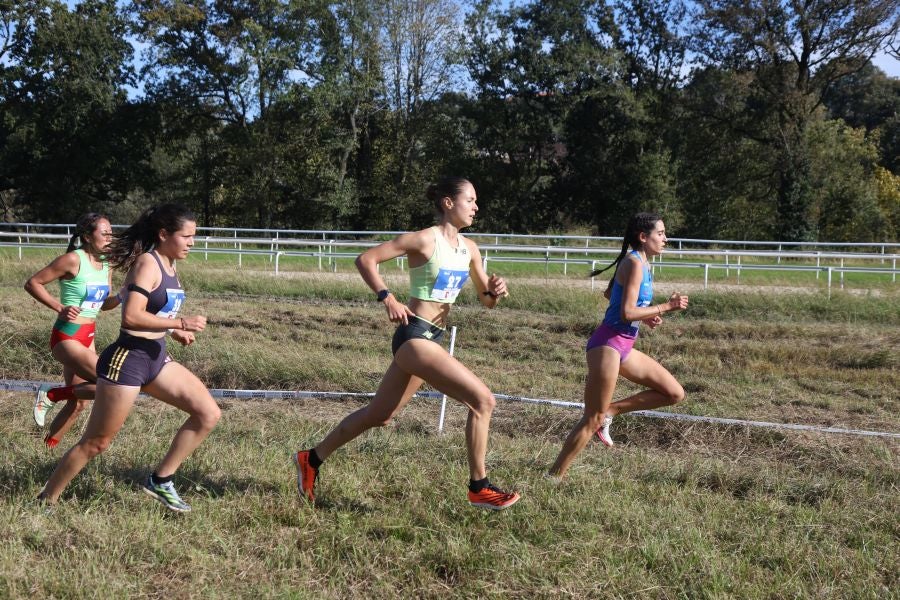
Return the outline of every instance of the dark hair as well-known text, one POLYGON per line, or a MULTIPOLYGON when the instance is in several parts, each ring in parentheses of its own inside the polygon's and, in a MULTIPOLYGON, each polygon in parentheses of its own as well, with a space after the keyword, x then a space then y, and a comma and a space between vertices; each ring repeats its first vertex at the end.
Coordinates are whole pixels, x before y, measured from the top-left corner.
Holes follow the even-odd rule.
POLYGON ((617 257, 611 264, 606 267, 592 271, 589 277, 593 277, 620 263, 627 253, 629 246, 634 250, 639 250, 641 244, 640 239, 640 232, 649 235, 655 227, 656 223, 660 221, 661 217, 657 213, 640 212, 631 217, 627 225, 620 254, 617 257))
POLYGON ((164 230, 172 234, 181 229, 186 222, 196 221, 195 214, 184 206, 173 204, 163 204, 146 210, 140 215, 133 225, 115 237, 107 253, 107 259, 113 268, 126 271, 131 267, 140 254, 151 251, 157 244, 159 231, 164 230))
POLYGON ((457 176, 449 176, 440 179, 435 183, 429 185, 426 192, 426 196, 433 204, 438 215, 443 214, 442 199, 446 197, 453 198, 461 193, 466 185, 472 185, 468 179, 457 176))
POLYGON ((90 212, 80 216, 76 222, 75 229, 69 241, 66 252, 70 252, 78 248, 83 248, 88 243, 85 238, 91 234, 96 230, 98 221, 102 219, 109 220, 106 216, 100 213, 90 212), (75 242, 79 242, 77 246, 75 242))

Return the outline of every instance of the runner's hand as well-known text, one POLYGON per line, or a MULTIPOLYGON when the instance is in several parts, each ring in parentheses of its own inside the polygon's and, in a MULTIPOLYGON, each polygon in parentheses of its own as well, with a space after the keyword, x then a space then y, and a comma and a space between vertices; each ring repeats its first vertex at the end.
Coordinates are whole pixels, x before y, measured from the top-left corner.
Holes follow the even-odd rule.
POLYGON ((81 311, 81 309, 79 306, 71 305, 69 306, 63 306, 59 313, 58 313, 60 320, 67 321, 72 321, 77 318, 81 311))
POLYGON ((499 277, 495 274, 492 273, 488 281, 488 291, 495 297, 508 297, 509 294, 505 280, 501 277, 499 277))
POLYGON ((205 328, 207 320, 205 316, 196 315, 190 316, 180 317, 180 322, 176 321, 181 326, 177 328, 189 332, 196 332, 203 331, 205 328))
POLYGON ((651 329, 655 329, 657 327, 662 324, 663 320, 661 316, 657 315, 649 318, 642 321, 644 323, 651 329))
POLYGON ((688 305, 688 296, 676 292, 671 295, 668 303, 671 311, 677 311, 686 309, 688 305))
POLYGON ((171 335, 172 338, 180 343, 184 346, 188 346, 195 342, 195 337, 194 333, 178 329, 174 329, 171 335))
POLYGON ((415 316, 415 314, 407 305, 400 303, 391 293, 383 302, 387 311, 389 318, 391 322, 400 324, 407 325, 411 316, 415 316))

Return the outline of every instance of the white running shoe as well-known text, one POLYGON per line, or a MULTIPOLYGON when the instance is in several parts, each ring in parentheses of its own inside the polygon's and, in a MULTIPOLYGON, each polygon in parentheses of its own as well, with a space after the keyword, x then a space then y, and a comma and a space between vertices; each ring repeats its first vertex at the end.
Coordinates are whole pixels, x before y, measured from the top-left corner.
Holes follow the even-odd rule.
POLYGON ((609 447, 613 447, 614 443, 611 437, 609 430, 611 424, 613 419, 611 416, 607 416, 603 419, 602 426, 596 432, 597 437, 599 438, 602 443, 609 447))
POLYGON ((40 427, 45 427, 46 417, 55 406, 56 403, 49 400, 47 392, 55 386, 47 384, 42 384, 37 391, 33 407, 33 417, 36 424, 40 427))

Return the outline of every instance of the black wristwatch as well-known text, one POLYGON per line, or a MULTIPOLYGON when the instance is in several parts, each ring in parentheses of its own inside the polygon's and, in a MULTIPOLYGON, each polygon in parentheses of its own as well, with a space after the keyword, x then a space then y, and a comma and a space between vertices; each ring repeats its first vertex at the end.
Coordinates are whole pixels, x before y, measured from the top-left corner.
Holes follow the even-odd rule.
POLYGON ((376 296, 377 300, 377 301, 382 302, 387 298, 387 296, 391 294, 390 290, 385 288, 377 292, 376 296))

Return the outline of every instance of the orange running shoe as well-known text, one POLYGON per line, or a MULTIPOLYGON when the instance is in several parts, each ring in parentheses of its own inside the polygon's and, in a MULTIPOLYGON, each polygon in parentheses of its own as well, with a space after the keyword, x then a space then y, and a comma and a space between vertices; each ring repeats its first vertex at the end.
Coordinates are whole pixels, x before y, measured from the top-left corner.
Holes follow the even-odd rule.
POLYGON ((296 452, 293 456, 293 461, 297 469, 297 490, 300 497, 306 499, 310 502, 314 502, 314 487, 316 479, 318 475, 318 470, 312 467, 309 462, 309 458, 310 450, 296 452))
POLYGON ((469 501, 472 506, 494 510, 503 510, 513 505, 520 499, 520 495, 516 492, 508 493, 501 490, 492 484, 488 484, 481 491, 477 492, 468 491, 468 495, 469 501))

